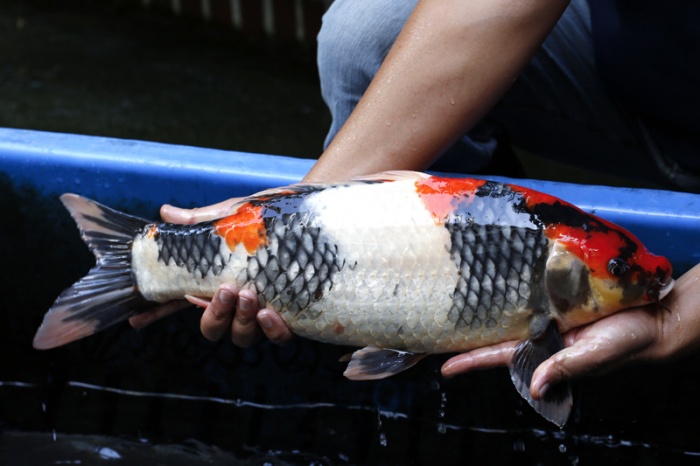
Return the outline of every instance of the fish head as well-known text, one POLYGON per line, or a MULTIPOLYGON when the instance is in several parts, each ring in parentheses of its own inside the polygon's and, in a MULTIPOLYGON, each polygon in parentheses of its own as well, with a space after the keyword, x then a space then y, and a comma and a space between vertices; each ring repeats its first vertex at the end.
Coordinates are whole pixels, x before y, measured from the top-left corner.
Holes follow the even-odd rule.
POLYGON ((667 258, 650 253, 639 240, 621 227, 590 215, 593 220, 584 228, 562 228, 553 244, 547 261, 545 274, 546 288, 551 302, 556 309, 564 328, 571 328, 591 322, 623 309, 640 306, 661 301, 673 288, 672 267, 667 258))

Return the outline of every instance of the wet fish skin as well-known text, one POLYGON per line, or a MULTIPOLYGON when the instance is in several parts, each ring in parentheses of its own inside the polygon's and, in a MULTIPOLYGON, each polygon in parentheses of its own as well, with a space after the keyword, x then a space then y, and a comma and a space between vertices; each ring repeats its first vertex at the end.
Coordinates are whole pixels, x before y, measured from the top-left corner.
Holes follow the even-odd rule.
POLYGON ((63 200, 97 258, 97 264, 86 277, 64 292, 47 314, 34 342, 36 348, 54 347, 91 334, 160 303, 190 295, 210 298, 222 282, 257 292, 260 304, 276 310, 296 334, 325 342, 363 347, 353 355, 345 375, 355 379, 383 378, 412 366, 426 353, 463 351, 508 340, 521 340, 510 373, 518 391, 547 418, 562 426, 571 407, 570 391, 565 386, 540 403, 529 398, 529 380, 538 364, 562 347, 560 333, 628 307, 659 301, 672 287, 671 266, 665 258, 651 255, 631 233, 548 195, 517 186, 480 180, 439 178, 413 172, 385 173, 350 183, 298 185, 261 192, 242 201, 228 217, 191 226, 155 223, 125 215, 75 195, 63 195, 63 200))

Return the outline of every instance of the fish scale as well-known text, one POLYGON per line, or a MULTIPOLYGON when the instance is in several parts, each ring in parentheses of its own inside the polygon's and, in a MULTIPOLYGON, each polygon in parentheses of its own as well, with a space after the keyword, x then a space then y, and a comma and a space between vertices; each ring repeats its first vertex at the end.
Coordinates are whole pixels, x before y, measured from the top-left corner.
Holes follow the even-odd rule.
POLYGON ((529 308, 531 288, 537 284, 538 277, 542 275, 549 241, 540 230, 512 227, 504 228, 487 225, 479 225, 472 222, 451 222, 446 225, 452 239, 452 247, 450 253, 460 271, 460 278, 454 292, 454 303, 448 313, 448 318, 458 330, 466 327, 476 331, 483 327, 494 328, 503 313, 512 313, 519 309, 529 308), (536 261, 525 259, 534 257, 541 258, 536 261))
POLYGON ((162 303, 188 296, 208 298, 225 282, 257 293, 260 305, 276 311, 295 334, 324 342, 356 346, 344 375, 357 380, 384 378, 409 368, 427 353, 462 351, 517 339, 509 372, 517 391, 543 416, 560 426, 566 421, 572 405, 569 385, 555 385, 539 401, 530 397, 529 384, 536 367, 564 346, 560 333, 626 308, 660 301, 672 289, 671 266, 665 258, 650 254, 631 233, 551 196, 514 185, 474 179, 437 177, 411 172, 381 174, 348 183, 299 185, 265 191, 240 201, 230 215, 217 220, 186 226, 147 222, 71 194, 61 197, 98 261, 89 274, 59 296, 47 314, 33 341, 36 348, 51 348, 82 338, 162 303))
POLYGON ((310 215, 293 213, 270 217, 265 221, 268 238, 268 245, 248 258, 245 275, 240 276, 240 285, 251 284, 260 297, 260 306, 268 305, 277 310, 294 316, 308 310, 310 304, 321 299, 332 285, 332 275, 343 267, 343 263, 337 256, 333 246, 328 244, 321 236, 319 228, 307 226, 310 215))
MULTIPOLYGON (((189 226, 177 225, 165 223, 155 226, 155 239, 158 245, 158 258, 166 265, 173 264, 180 267, 184 267, 192 274, 195 270, 204 277, 210 272, 218 276, 222 270, 223 257, 220 252, 221 238, 214 234, 212 222, 199 225, 196 230, 189 226)), ((147 230, 144 235, 148 234, 147 230)))

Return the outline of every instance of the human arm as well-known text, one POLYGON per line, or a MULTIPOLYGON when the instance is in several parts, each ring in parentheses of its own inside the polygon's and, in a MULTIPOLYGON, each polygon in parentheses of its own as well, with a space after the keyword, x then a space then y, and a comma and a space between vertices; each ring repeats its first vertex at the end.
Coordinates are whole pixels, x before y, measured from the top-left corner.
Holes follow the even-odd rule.
MULTIPOLYGON (((677 358, 700 348, 700 263, 678 279, 671 293, 657 305, 651 305, 619 312, 586 326, 575 328, 564 335, 565 348, 541 364, 534 372, 530 388, 532 397, 539 400, 549 387, 557 383, 587 375, 601 374, 629 363, 663 361, 677 358)), ((460 354, 450 359, 442 366, 442 375, 450 377, 473 370, 509 365, 517 342, 512 341, 460 354)))
POLYGON ((461 0, 424 0, 418 4, 364 95, 334 139, 304 180, 309 181, 336 181, 387 170, 409 169, 425 170, 441 153, 478 122, 509 88, 556 22, 568 3, 564 0, 480 0, 465 2, 461 0))

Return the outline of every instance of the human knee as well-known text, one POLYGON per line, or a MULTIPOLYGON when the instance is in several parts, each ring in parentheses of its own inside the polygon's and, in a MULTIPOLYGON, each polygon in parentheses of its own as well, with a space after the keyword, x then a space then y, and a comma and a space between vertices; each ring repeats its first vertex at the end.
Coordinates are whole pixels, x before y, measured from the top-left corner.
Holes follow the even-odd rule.
POLYGON ((320 72, 344 72, 352 70, 373 74, 381 63, 414 7, 417 0, 335 0, 323 17, 322 26, 318 35, 318 60, 320 72))

